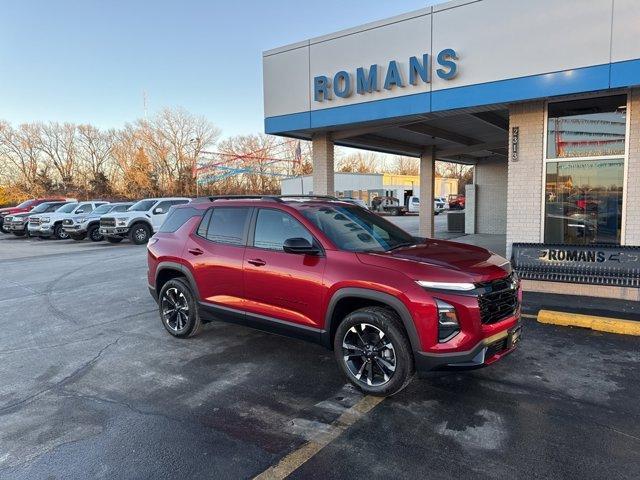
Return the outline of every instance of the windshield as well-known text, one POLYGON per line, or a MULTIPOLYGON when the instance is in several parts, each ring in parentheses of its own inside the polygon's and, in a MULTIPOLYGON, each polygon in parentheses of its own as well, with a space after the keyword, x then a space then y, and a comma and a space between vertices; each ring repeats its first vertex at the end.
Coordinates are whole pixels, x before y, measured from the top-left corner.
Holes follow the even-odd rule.
POLYGON ((57 213, 69 213, 73 211, 78 205, 77 203, 70 203, 64 205, 56 210, 57 213))
POLYGON ((412 236, 388 221, 369 211, 355 206, 302 205, 300 209, 301 213, 321 230, 340 249, 357 252, 378 251, 388 251, 398 247, 412 245, 416 243, 412 236))
POLYGON ((105 204, 98 207, 94 210, 93 209, 92 215, 97 215, 101 214, 108 213, 113 206, 109 204, 105 204))
POLYGON ((141 200, 130 207, 127 211, 146 211, 150 210, 152 206, 156 203, 156 200, 141 200))
POLYGON ((33 208, 30 213, 41 213, 46 211, 51 205, 50 203, 43 203, 33 208))
POLYGON ((25 208, 30 206, 34 204, 35 202, 35 200, 31 199, 32 200, 27 200, 21 203, 14 208, 25 208))

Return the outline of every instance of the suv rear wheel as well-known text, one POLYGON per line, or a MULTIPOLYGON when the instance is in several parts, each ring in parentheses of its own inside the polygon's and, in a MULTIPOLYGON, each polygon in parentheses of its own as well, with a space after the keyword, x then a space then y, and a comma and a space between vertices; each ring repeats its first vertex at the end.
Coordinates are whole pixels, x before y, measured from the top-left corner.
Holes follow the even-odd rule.
POLYGON ((137 223, 132 226, 129 233, 129 237, 132 243, 139 245, 147 243, 151 235, 150 228, 146 224, 142 223, 137 223))
POLYGON ((162 322, 166 330, 172 335, 179 338, 184 338, 196 335, 200 330, 202 323, 196 304, 195 298, 189 285, 182 278, 175 278, 168 281, 162 288, 159 295, 159 311, 162 322))
POLYGON ((392 310, 382 307, 365 307, 348 314, 338 327, 334 339, 334 353, 337 361, 349 381, 365 393, 380 396, 394 395, 408 385, 414 373, 414 363, 410 344, 398 315, 392 310))

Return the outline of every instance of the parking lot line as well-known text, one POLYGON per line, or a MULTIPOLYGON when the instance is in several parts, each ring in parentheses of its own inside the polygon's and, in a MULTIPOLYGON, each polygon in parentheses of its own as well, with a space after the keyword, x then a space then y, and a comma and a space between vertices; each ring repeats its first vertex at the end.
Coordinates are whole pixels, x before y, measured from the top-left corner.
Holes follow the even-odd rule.
POLYGON ((326 429, 319 432, 317 437, 309 441, 299 448, 286 456, 277 463, 255 477, 254 480, 279 480, 284 479, 313 457, 326 446, 337 438, 351 426, 380 403, 384 398, 382 397, 366 396, 346 411, 326 429))
POLYGON ((586 328, 611 333, 640 336, 640 322, 632 320, 628 320, 579 314, 544 310, 540 310, 538 314, 538 322, 548 324, 586 328))

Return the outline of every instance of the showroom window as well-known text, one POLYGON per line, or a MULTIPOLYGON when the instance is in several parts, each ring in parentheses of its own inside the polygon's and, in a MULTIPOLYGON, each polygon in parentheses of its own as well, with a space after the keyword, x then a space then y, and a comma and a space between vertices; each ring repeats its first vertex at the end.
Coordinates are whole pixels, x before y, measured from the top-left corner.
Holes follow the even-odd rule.
POLYGON ((544 243, 583 244, 620 244, 621 236, 627 116, 626 111, 626 95, 613 96, 552 103, 548 104, 547 139, 545 166, 546 170, 544 243))

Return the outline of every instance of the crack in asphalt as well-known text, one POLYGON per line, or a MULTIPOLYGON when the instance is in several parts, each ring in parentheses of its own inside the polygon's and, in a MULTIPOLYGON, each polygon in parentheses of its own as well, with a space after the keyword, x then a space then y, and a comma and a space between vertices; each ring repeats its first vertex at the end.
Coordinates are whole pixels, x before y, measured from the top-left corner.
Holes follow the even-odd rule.
POLYGON ((27 405, 42 395, 67 384, 82 374, 93 366, 109 348, 118 343, 123 336, 120 336, 101 349, 99 351, 96 355, 86 362, 81 365, 71 373, 57 382, 19 401, 7 406, 0 408, 0 416, 12 413, 27 405))

